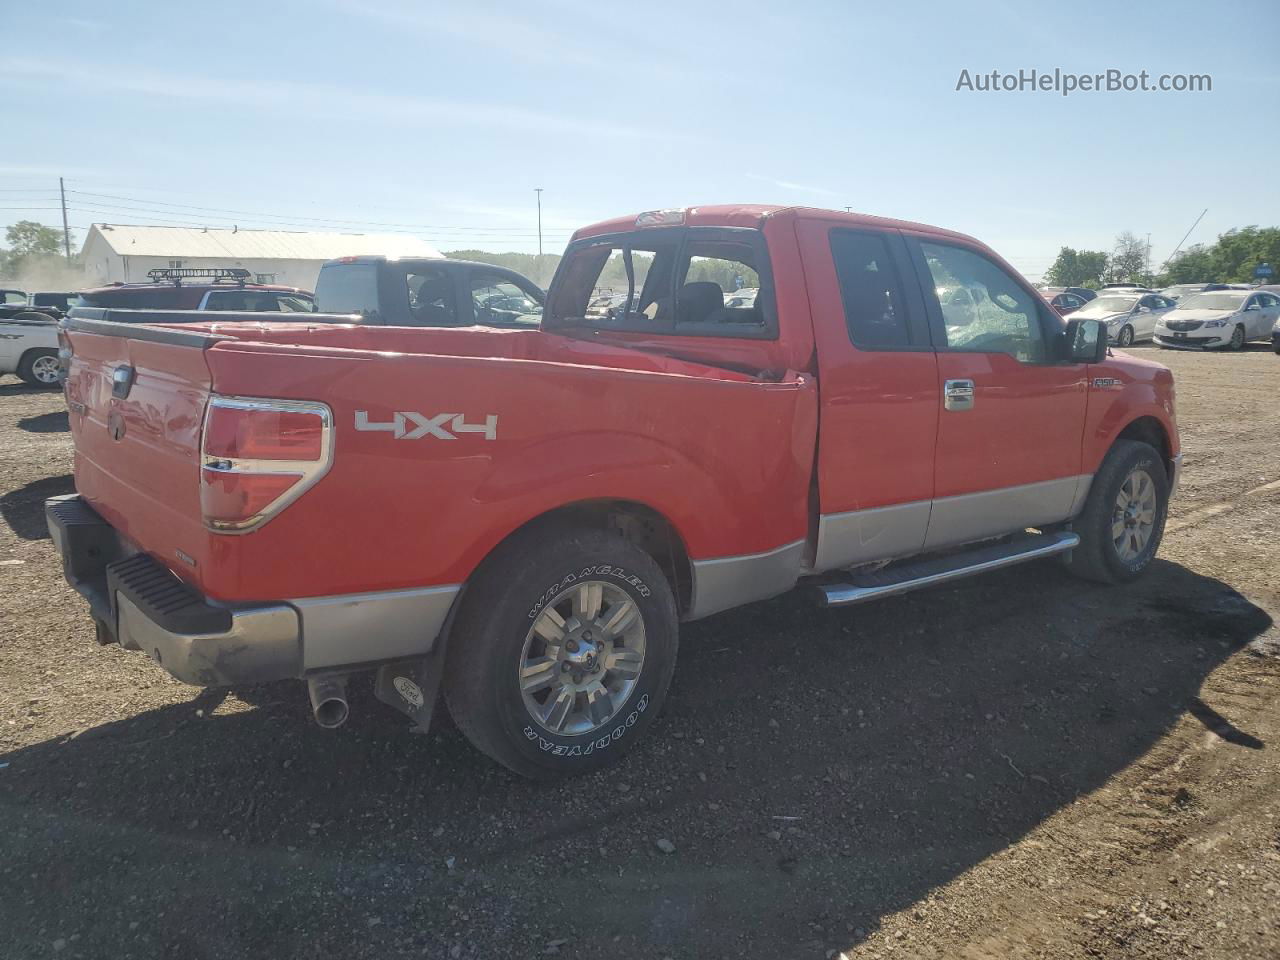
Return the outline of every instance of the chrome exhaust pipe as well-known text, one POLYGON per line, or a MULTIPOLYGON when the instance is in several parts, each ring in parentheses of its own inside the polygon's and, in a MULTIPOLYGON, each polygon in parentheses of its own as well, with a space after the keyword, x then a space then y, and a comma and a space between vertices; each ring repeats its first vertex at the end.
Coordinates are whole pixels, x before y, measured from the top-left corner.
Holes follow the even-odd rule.
POLYGON ((341 675, 312 677, 307 680, 308 691, 315 719, 318 725, 327 729, 334 729, 345 723, 349 715, 349 708, 346 696, 346 677, 341 675))

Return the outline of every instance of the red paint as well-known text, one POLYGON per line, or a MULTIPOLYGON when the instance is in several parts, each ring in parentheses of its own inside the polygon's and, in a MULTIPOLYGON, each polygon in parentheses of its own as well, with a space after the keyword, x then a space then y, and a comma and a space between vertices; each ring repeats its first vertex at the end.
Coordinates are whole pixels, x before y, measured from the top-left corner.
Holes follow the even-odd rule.
MULTIPOLYGON (((780 336, 772 341, 513 330, 369 327, 305 323, 202 323, 181 327, 229 337, 204 350, 71 331, 74 355, 67 387, 80 492, 121 532, 216 599, 250 601, 463 583, 494 546, 529 520, 568 503, 617 498, 645 504, 669 518, 694 560, 757 553, 812 536, 815 511, 838 513, 1093 472, 1118 432, 1140 415, 1163 423, 1176 454, 1171 375, 1162 367, 1118 354, 1101 365, 1023 365, 1004 355, 858 351, 848 338, 827 235, 832 226, 899 231, 964 243, 1003 263, 983 246, 962 235, 898 221, 806 209, 738 206, 686 210, 688 224, 762 228, 772 263, 780 336), (328 474, 262 527, 243 536, 212 533, 201 522, 199 448, 208 394, 324 401, 334 414, 333 462, 328 474), (460 431, 455 439, 397 437, 389 430, 355 430, 357 410, 375 424, 393 424, 398 411, 432 418, 455 413, 473 425, 497 416, 496 440, 460 431), (974 410, 950 419, 941 413, 941 382, 949 378, 973 378, 979 392, 974 410), (111 397, 110 374, 122 362, 137 369, 132 392, 125 401, 111 397), (125 436, 114 441, 106 425, 114 416, 126 422, 125 436), (1095 377, 1119 378, 1120 388, 1090 389, 1095 377)), ((228 420, 212 439, 218 449, 309 450, 302 435, 238 427, 228 420)), ((632 229, 635 216, 584 228, 579 237, 632 229)))

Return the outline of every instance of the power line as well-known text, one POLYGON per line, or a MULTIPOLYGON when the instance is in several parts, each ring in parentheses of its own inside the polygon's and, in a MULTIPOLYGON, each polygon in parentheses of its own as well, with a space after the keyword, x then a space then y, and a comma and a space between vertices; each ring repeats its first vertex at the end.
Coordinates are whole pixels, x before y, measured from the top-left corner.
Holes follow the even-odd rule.
MULTIPOLYGON (((77 190, 73 188, 67 192, 77 196, 92 198, 84 203, 96 203, 102 200, 115 200, 138 205, 137 209, 145 209, 149 212, 162 212, 150 208, 163 207, 183 211, 191 210, 204 211, 213 214, 228 214, 255 218, 260 221, 276 220, 292 223, 351 224, 356 225, 431 230, 451 230, 495 233, 516 233, 533 235, 537 232, 521 227, 477 227, 453 224, 432 224, 387 222, 337 218, 323 218, 265 213, 234 209, 170 203, 162 201, 77 190)), ((228 219, 224 215, 212 219, 228 219)), ((105 206, 117 206, 112 204, 98 204, 105 206)))

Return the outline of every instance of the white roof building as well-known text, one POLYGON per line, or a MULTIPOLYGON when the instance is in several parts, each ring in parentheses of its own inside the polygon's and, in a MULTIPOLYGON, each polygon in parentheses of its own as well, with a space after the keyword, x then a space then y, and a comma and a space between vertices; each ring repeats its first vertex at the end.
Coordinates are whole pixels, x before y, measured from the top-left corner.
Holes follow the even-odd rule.
POLYGON ((149 269, 171 267, 240 267, 250 270, 256 282, 281 284, 313 290, 320 267, 325 261, 345 256, 374 255, 408 258, 444 256, 435 248, 420 238, 406 235, 292 231, 227 228, 173 227, 96 223, 90 227, 80 253, 88 285, 103 285, 114 282, 146 282, 149 269))

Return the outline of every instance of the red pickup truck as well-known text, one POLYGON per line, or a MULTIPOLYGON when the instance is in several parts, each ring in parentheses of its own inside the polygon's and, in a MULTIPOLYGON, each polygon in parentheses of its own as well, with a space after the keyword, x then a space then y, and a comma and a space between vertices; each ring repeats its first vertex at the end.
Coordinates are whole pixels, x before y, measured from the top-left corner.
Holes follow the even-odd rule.
POLYGON ((63 351, 78 495, 49 501, 46 514, 69 581, 89 600, 100 640, 144 651, 179 680, 205 685, 305 679, 318 722, 335 727, 347 717, 346 679, 357 671, 377 671, 376 694, 426 727, 440 685, 459 728, 482 750, 514 770, 535 778, 589 769, 614 759, 638 740, 661 706, 675 665, 678 624, 806 585, 828 607, 850 604, 1054 554, 1073 572, 1108 583, 1136 578, 1155 556, 1181 462, 1170 371, 1109 349, 1098 322, 1064 320, 1005 262, 973 238, 924 225, 814 209, 719 205, 649 213, 598 224, 576 232, 550 289, 540 328, 520 329, 370 327, 339 322, 262 324, 239 318, 178 326, 112 322, 109 311, 75 311, 65 325, 63 351), (627 277, 629 308, 593 316, 586 310, 603 270, 627 277), (738 285, 759 291, 748 305, 725 295, 738 285))

